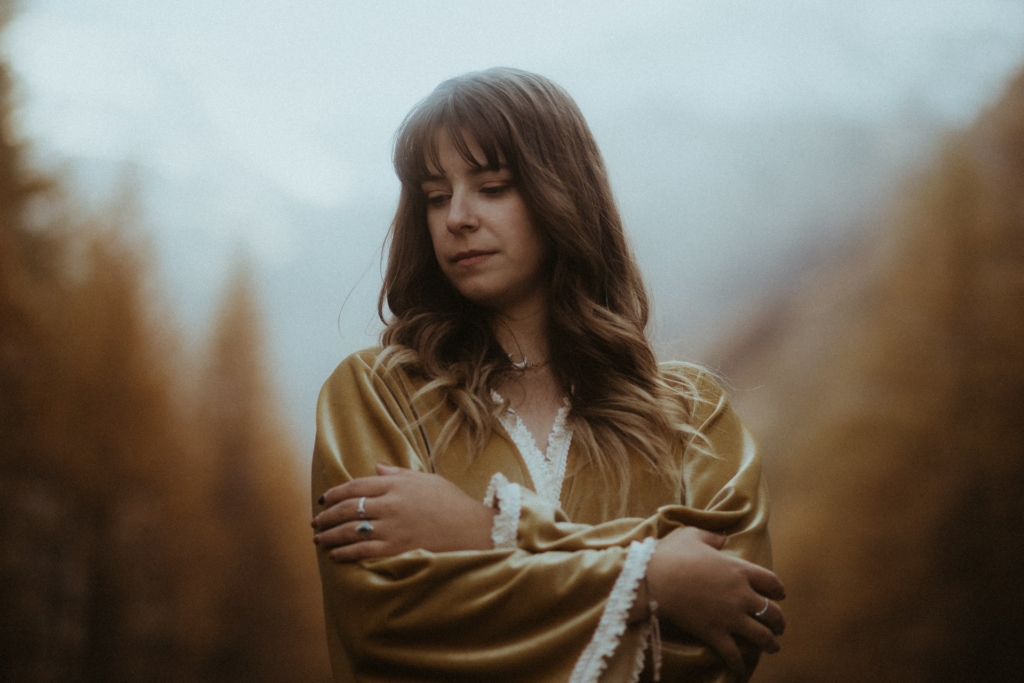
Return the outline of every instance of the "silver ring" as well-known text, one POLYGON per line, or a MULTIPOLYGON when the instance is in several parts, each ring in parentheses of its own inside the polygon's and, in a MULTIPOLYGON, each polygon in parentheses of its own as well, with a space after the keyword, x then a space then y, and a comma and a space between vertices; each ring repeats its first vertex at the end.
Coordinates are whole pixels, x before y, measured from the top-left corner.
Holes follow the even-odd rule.
POLYGON ((358 525, 356 530, 359 536, 364 540, 369 538, 374 529, 373 525, 368 521, 363 521, 358 525))
POLYGON ((357 509, 357 513, 359 518, 363 520, 367 519, 367 514, 365 508, 366 497, 364 496, 359 499, 357 509))
POLYGON ((764 607, 759 611, 753 614, 752 617, 760 621, 766 614, 769 608, 770 603, 769 599, 766 597, 764 598, 765 602, 764 607))

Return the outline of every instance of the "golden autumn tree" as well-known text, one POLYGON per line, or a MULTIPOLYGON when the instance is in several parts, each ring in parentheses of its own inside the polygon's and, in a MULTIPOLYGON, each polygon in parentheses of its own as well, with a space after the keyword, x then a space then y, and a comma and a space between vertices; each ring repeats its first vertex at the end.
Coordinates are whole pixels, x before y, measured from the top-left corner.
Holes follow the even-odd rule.
POLYGON ((787 586, 788 627, 781 655, 765 659, 757 678, 762 681, 927 681, 932 682, 1020 680, 1024 665, 1024 581, 1024 535, 1018 533, 1024 510, 1024 72, 1011 83, 1003 98, 967 131, 952 138, 932 167, 909 184, 864 239, 806 277, 801 291, 783 299, 737 343, 723 371, 742 386, 761 388, 738 393, 737 400, 765 447, 772 493, 776 569, 787 586))
MULTIPOLYGON (((170 378, 173 365, 162 348, 165 340, 148 317, 143 280, 144 261, 128 245, 118 218, 128 216, 116 207, 96 225, 70 223, 59 217, 52 224, 31 229, 17 225, 23 245, 44 244, 48 260, 45 272, 23 251, 12 259, 2 297, 17 304, 3 313, 3 344, 15 361, 5 370, 5 434, 0 482, 4 488, 4 601, 10 603, 4 615, 12 621, 4 631, 4 664, 14 680, 133 680, 174 656, 173 609, 175 576, 165 571, 175 539, 186 530, 173 505, 174 462, 183 463, 180 419, 173 405, 170 378)), ((52 190, 33 201, 54 203, 64 201, 52 190)))
POLYGON ((315 565, 307 494, 299 479, 290 445, 275 414, 268 374, 264 364, 265 353, 251 267, 242 259, 230 282, 213 338, 199 406, 214 470, 211 501, 225 541, 217 573, 223 589, 217 606, 220 644, 211 662, 213 678, 220 681, 257 681, 315 680, 328 677, 318 576, 315 565))
MULTIPOLYGON (((294 454, 274 418, 276 409, 263 377, 263 349, 248 285, 237 284, 228 300, 205 378, 178 349, 176 326, 153 285, 151 261, 137 242, 142 221, 128 197, 87 218, 60 183, 31 171, 11 118, 9 71, 0 62, 0 681, 41 681, 319 681, 328 676, 304 487, 297 483, 294 454)), ((0 22, 8 17, 10 2, 0 0, 0 22)))

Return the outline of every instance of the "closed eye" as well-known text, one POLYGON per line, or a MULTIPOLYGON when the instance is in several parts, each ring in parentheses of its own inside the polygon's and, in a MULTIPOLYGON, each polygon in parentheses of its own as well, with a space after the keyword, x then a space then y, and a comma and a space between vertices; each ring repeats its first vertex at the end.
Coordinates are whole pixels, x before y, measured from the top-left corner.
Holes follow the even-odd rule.
POLYGON ((511 185, 502 183, 504 184, 487 185, 480 188, 481 193, 489 195, 500 195, 509 189, 511 185))

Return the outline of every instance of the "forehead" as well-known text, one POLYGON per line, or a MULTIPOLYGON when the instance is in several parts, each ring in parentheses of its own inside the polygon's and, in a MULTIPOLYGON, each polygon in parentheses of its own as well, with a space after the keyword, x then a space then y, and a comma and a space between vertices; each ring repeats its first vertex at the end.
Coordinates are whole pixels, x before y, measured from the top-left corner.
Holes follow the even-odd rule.
POLYGON ((440 128, 427 138, 423 151, 423 162, 426 173, 424 180, 442 177, 447 173, 455 171, 458 166, 464 164, 470 172, 492 171, 506 168, 506 156, 494 141, 479 142, 478 137, 467 129, 452 130, 448 128, 440 128))

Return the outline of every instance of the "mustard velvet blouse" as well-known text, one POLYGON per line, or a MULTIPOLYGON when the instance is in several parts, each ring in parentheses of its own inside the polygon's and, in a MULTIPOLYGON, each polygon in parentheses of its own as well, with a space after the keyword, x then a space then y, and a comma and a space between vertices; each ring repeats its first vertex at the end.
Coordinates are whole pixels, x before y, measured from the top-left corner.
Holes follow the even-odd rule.
MULTIPOLYGON (((715 458, 678 444, 684 483, 679 491, 635 462, 626 500, 626 517, 618 517, 619 501, 571 445, 559 508, 535 494, 529 471, 508 433, 496 422, 484 450, 472 460, 458 437, 445 452, 433 453, 431 447, 450 409, 443 407, 437 417, 422 423, 420 416, 440 402, 439 396, 412 397, 424 381, 395 370, 387 375, 373 366, 380 349, 367 349, 345 359, 326 382, 319 397, 312 474, 312 505, 327 489, 359 477, 376 476, 375 462, 443 475, 479 501, 496 483, 503 515, 512 510, 519 520, 509 547, 490 550, 435 553, 420 550, 352 563, 337 563, 318 551, 328 642, 335 681, 537 682, 651 680, 650 625, 624 623, 655 541, 676 528, 689 525, 729 535, 724 551, 770 568, 771 552, 767 530, 768 498, 757 448, 719 387, 704 373, 676 367, 694 379, 704 400, 696 406, 693 422, 713 445, 715 458)), ((725 682, 733 678, 714 651, 666 623, 662 623, 661 676, 664 681, 725 682)))

